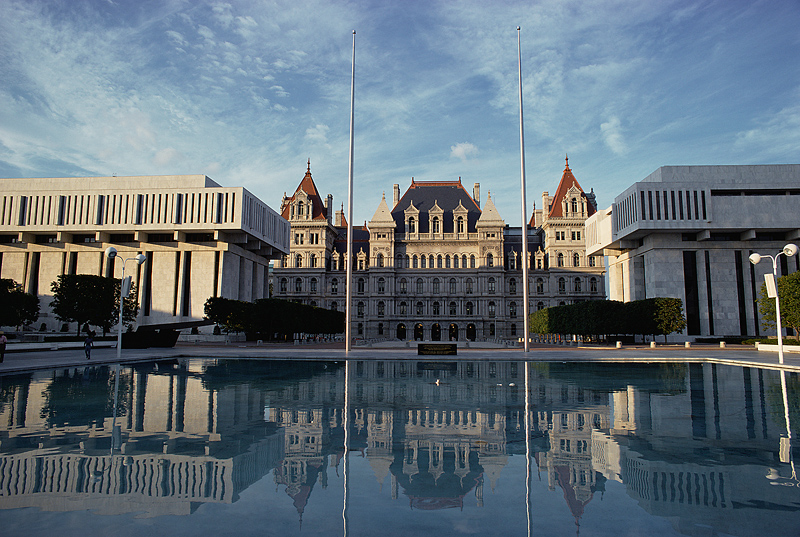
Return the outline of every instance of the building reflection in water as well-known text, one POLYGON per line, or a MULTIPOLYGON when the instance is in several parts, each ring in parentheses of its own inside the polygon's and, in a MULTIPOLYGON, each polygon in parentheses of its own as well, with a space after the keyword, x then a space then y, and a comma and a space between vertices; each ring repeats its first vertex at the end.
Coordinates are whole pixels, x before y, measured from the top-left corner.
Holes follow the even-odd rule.
POLYGON ((148 516, 191 513, 204 503, 233 503, 246 488, 268 475, 285 490, 301 524, 303 513, 314 503, 314 487, 328 487, 331 472, 343 480, 343 532, 347 534, 349 502, 348 453, 356 451, 368 459, 379 490, 389 486, 391 498, 417 510, 482 507, 484 494, 501 485, 510 457, 528 455, 525 498, 530 512, 532 472, 565 502, 578 526, 592 503, 601 501, 609 481, 623 484, 628 495, 650 514, 668 519, 681 533, 694 534, 703 526, 734 535, 787 534, 799 525, 800 493, 793 467, 790 423, 798 424, 798 375, 765 370, 695 364, 681 365, 548 364, 498 361, 458 361, 448 362, 357 360, 349 363, 185 360, 122 368, 118 375, 103 366, 2 377, 0 404, 0 508, 34 507, 54 511, 87 509, 106 514, 140 512, 148 516))

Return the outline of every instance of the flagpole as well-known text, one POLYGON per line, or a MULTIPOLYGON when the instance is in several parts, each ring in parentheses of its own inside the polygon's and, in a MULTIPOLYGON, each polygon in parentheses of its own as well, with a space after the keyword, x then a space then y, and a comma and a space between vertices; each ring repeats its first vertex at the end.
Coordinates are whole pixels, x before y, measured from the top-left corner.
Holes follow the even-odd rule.
POLYGON ((524 352, 529 352, 529 300, 528 267, 529 262, 528 245, 527 215, 526 196, 525 152, 524 147, 523 103, 520 33, 520 26, 517 27, 518 37, 518 60, 519 82, 519 107, 521 183, 522 239, 523 299, 524 339, 524 352))
POLYGON ((351 348, 351 309, 352 291, 351 287, 352 279, 353 255, 353 169, 354 141, 354 103, 355 81, 355 39, 356 31, 353 29, 352 71, 351 82, 350 138, 349 151, 348 203, 347 225, 346 282, 345 335, 345 340, 346 344, 345 348, 346 354, 350 352, 351 348))

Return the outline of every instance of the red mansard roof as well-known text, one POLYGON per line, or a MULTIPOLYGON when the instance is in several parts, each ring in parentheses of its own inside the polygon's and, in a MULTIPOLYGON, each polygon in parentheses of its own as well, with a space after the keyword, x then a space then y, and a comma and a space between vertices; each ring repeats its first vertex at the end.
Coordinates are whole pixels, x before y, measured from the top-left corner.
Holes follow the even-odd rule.
MULTIPOLYGON (((568 157, 566 157, 566 165, 561 180, 553 197, 549 213, 549 217, 563 217, 562 201, 566 196, 568 190, 574 186, 581 191, 581 196, 585 198, 585 193, 570 169, 568 165, 568 157)), ((595 213, 595 209, 592 203, 587 202, 587 217, 595 213)))
MULTIPOLYGON (((321 219, 327 219, 327 213, 311 175, 310 168, 310 161, 309 159, 307 171, 305 175, 292 197, 288 201, 293 201, 298 192, 302 189, 307 195, 313 206, 312 219, 316 220, 321 219)), ((282 215, 284 219, 289 220, 290 211, 288 202, 283 210, 282 215)))

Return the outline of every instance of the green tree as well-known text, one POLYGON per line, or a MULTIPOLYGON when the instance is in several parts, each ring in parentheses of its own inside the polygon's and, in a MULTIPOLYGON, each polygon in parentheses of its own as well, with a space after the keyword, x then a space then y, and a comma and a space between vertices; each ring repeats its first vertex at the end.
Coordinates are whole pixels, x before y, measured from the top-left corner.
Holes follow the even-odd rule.
POLYGON ((654 305, 653 318, 657 334, 664 334, 664 342, 667 343, 667 335, 675 332, 679 332, 685 329, 686 325, 686 319, 683 313, 682 300, 677 298, 654 298, 654 305))
POLYGON ((9 326, 18 327, 33 323, 38 319, 40 306, 38 297, 24 292, 20 284, 11 279, 0 279, 0 326, 9 326))
MULTIPOLYGON (((794 329, 796 339, 800 339, 800 272, 796 272, 790 275, 780 277, 777 281, 778 292, 780 303, 782 327, 794 329)), ((776 321, 775 300, 767 296, 766 284, 762 284, 758 300, 759 310, 762 316, 762 326, 767 329, 776 329, 776 321)))
MULTIPOLYGON (((65 322, 76 322, 78 326, 76 334, 80 335, 81 329, 85 324, 100 327, 105 335, 118 322, 119 308, 120 279, 85 274, 71 275, 59 275, 57 280, 52 283, 53 299, 51 306, 56 317, 65 322)), ((136 289, 133 285, 130 293, 123 303, 123 323, 129 326, 134 322, 138 313, 138 306, 136 289)))

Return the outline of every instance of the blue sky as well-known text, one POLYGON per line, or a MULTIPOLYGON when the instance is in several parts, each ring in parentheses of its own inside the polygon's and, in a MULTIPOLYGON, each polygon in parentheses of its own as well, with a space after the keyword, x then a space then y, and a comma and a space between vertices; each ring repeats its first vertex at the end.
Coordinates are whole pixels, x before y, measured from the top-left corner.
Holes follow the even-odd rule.
POLYGON ((470 192, 473 182, 480 182, 484 202, 488 190, 506 222, 520 224, 517 26, 521 26, 528 200, 529 211, 545 189, 554 193, 568 153, 572 170, 585 190, 594 189, 602 208, 626 187, 663 165, 800 163, 800 3, 795 0, 739 1, 640 0, 486 1, 269 1, 107 0, 66 1, 0 0, 0 177, 206 174, 224 186, 243 186, 277 209, 282 194, 296 189, 310 157, 313 176, 322 194, 332 193, 337 208, 347 197, 352 30, 356 30, 355 190, 354 223, 370 219, 384 191, 390 199, 394 182, 404 191, 412 180, 457 180, 460 176, 470 192))

